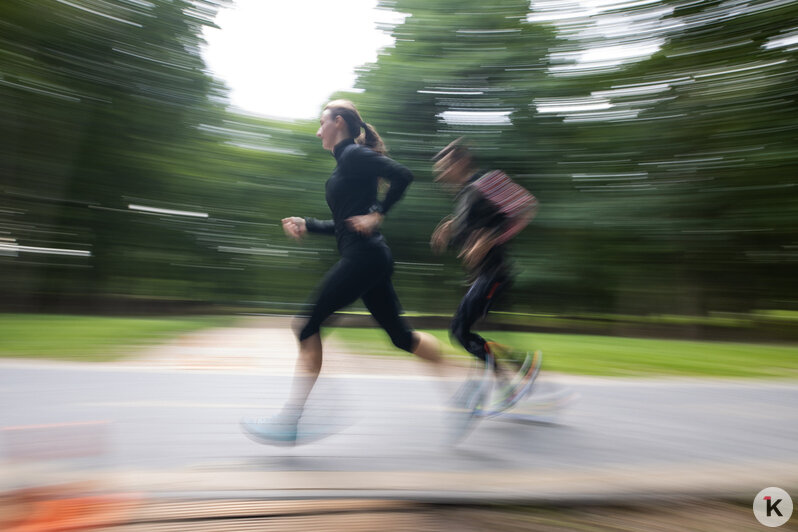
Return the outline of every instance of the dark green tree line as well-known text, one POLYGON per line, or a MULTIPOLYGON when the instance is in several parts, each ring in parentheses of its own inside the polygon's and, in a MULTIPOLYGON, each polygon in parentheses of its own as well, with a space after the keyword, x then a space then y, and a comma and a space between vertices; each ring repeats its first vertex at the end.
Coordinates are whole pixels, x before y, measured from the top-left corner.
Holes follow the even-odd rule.
MULTIPOLYGON (((393 157, 412 168, 417 180, 383 227, 397 257, 396 285, 408 310, 447 312, 463 290, 455 254, 432 256, 427 245, 430 232, 451 207, 451 196, 432 182, 430 157, 451 139, 465 134, 472 141, 483 166, 503 168, 540 198, 539 217, 513 244, 519 275, 510 308, 522 311, 668 312, 702 314, 711 311, 796 307, 796 123, 795 5, 752 2, 741 8, 717 2, 660 4, 662 26, 650 31, 661 43, 650 57, 603 70, 563 72, 563 57, 610 41, 591 32, 566 32, 555 23, 530 22, 528 1, 500 0, 495 3, 385 0, 379 5, 409 15, 391 29, 397 43, 359 71, 357 93, 332 95, 352 98, 385 138, 393 157)), ((282 122, 233 113, 226 109, 226 88, 207 72, 201 56, 202 30, 228 2, 205 0, 94 0, 79 3, 7 1, 0 6, 0 136, 0 263, 3 300, 29 308, 55 308, 68 301, 182 300, 294 310, 336 256, 333 240, 314 236, 297 245, 284 239, 278 221, 287 215, 327 216, 323 183, 335 163, 314 138, 315 121, 282 122)), ((628 42, 646 42, 633 32, 648 7, 627 6, 605 14, 627 25, 628 42)))

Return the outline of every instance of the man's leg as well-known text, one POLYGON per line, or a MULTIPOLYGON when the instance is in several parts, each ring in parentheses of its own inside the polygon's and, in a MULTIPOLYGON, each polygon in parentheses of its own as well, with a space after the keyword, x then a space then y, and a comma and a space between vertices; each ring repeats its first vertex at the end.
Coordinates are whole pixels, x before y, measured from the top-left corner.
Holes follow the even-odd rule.
MULTIPOLYGON (((487 314, 495 297, 499 294, 506 284, 506 279, 485 275, 477 278, 461 301, 451 323, 450 334, 471 354, 484 362, 488 359, 489 351, 486 345, 487 343, 485 339, 471 330, 475 323, 487 314)), ((492 357, 495 370, 497 368, 495 357, 492 357)))

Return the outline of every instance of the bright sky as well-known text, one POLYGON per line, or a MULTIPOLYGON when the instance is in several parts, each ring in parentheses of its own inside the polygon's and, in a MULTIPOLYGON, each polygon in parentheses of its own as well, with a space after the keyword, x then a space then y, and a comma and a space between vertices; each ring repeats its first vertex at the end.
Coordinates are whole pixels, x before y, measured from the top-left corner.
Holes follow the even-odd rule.
POLYGON ((337 2, 330 0, 236 0, 234 7, 220 11, 216 21, 221 30, 207 30, 205 35, 208 45, 204 52, 206 62, 214 76, 224 81, 230 89, 230 99, 233 106, 255 114, 288 119, 316 118, 333 91, 353 89, 356 67, 375 60, 379 49, 392 44, 394 39, 376 27, 377 22, 396 21, 397 15, 376 9, 377 0, 348 0, 337 2))

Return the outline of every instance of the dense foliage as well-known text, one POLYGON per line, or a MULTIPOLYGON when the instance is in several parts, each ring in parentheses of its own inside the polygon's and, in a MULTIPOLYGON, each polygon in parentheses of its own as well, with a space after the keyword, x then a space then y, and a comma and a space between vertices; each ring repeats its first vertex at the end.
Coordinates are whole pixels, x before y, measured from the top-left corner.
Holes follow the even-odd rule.
MULTIPOLYGON (((408 311, 448 312, 463 290, 455 256, 434 257, 427 244, 430 232, 450 208, 451 197, 432 182, 430 157, 452 138, 467 134, 486 168, 501 167, 540 198, 540 215, 513 245, 519 277, 510 307, 519 311, 671 312, 699 315, 715 310, 798 309, 796 202, 798 6, 791 2, 643 2, 572 13, 564 3, 498 0, 488 5, 477 1, 383 0, 380 6, 406 14, 404 22, 390 29, 397 43, 359 71, 358 93, 332 95, 352 98, 385 138, 393 157, 412 168, 417 180, 383 227, 395 253, 397 289, 408 311)), ((336 258, 333 239, 313 236, 298 246, 285 240, 278 219, 288 215, 328 216, 322 186, 334 163, 315 138, 315 121, 282 122, 233 113, 226 108, 226 88, 208 74, 201 57, 202 30, 227 3, 213 0, 88 0, 84 2, 5 0, 0 6, 0 150, 0 295, 8 308, 55 308, 62 304, 165 300, 196 301, 289 311, 303 302, 320 275, 336 258)))

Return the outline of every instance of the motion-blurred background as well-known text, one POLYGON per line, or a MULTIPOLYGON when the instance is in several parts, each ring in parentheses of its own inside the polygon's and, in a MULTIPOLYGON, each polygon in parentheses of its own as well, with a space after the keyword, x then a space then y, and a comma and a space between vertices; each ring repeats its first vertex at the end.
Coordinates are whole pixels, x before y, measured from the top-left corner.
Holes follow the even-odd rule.
MULTIPOLYGON (((397 260, 396 286, 406 310, 425 314, 450 313, 463 290, 455 256, 433 257, 427 244, 431 230, 449 210, 449 194, 431 182, 430 156, 454 137, 468 135, 486 168, 503 168, 540 199, 539 216, 513 245, 520 277, 506 310, 526 313, 683 316, 714 319, 714 325, 764 323, 783 332, 793 324, 798 307, 796 201, 798 4, 783 0, 741 1, 498 1, 383 0, 378 8, 396 12, 384 29, 393 38, 373 62, 358 67, 354 89, 328 95, 352 99, 383 136, 393 157, 413 169, 417 180, 383 227, 397 260)), ((298 247, 285 239, 278 221, 288 215, 328 216, 323 184, 335 163, 314 136, 317 119, 270 119, 229 105, 225 83, 212 75, 203 58, 204 31, 234 3, 212 0, 3 0, 0 11, 0 306, 4 311, 155 312, 219 311, 294 312, 336 256, 333 241, 315 236, 298 247)), ((303 36, 333 66, 329 43, 352 36, 345 23, 303 36)), ((251 50, 251 68, 268 70, 270 56, 292 57, 290 47, 251 50)), ((306 65, 297 60, 294 75, 275 72, 270 83, 282 87, 300 84, 306 65)), ((279 21, 282 9, 275 3, 272 16, 279 21)))

